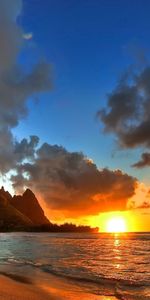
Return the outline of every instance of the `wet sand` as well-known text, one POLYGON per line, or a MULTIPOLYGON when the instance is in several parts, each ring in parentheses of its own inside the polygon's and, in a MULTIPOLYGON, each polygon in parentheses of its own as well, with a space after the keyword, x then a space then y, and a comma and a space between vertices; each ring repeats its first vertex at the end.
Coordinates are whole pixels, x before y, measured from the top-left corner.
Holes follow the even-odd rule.
POLYGON ((39 282, 33 282, 29 281, 22 277, 15 276, 11 274, 7 274, 3 275, 0 275, 0 299, 3 300, 60 300, 80 300, 78 299, 87 300, 117 300, 117 297, 101 296, 91 294, 84 289, 82 290, 80 286, 78 287, 59 279, 54 276, 50 276, 49 281, 40 280, 39 282))

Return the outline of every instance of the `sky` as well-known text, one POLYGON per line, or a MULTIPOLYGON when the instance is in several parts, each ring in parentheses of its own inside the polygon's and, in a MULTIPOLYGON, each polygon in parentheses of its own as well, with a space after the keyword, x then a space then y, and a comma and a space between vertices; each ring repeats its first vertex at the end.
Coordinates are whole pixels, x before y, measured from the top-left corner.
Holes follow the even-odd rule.
POLYGON ((3 42, 0 51, 0 92, 1 118, 0 135, 1 139, 0 162, 1 180, 6 187, 11 190, 11 185, 17 193, 26 187, 31 187, 37 194, 49 218, 58 222, 66 220, 99 226, 103 226, 104 221, 109 215, 109 211, 120 211, 126 218, 135 220, 128 230, 150 230, 149 214, 150 210, 149 190, 150 178, 149 172, 150 160, 149 148, 150 116, 149 112, 150 100, 150 90, 149 86, 150 78, 149 57, 150 41, 149 37, 150 27, 149 14, 150 2, 138 0, 128 1, 120 0, 85 0, 81 1, 69 0, 46 1, 36 0, 2 0, 0 6, 1 10, 0 17, 1 22, 0 37, 3 42))

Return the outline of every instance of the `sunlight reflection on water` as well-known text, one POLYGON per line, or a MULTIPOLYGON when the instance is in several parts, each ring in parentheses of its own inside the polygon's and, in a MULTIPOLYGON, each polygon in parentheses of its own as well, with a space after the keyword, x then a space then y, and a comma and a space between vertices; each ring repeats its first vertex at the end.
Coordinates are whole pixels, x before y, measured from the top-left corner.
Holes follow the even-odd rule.
POLYGON ((111 294, 115 296, 115 292, 122 294, 126 293, 130 295, 131 293, 137 297, 140 293, 142 300, 144 299, 144 293, 149 296, 149 291, 147 288, 150 284, 150 235, 146 234, 126 235, 120 234, 71 234, 35 234, 25 233, 17 234, 0 234, 0 240, 1 244, 0 251, 0 266, 2 271, 12 271, 18 274, 30 275, 36 278, 38 271, 42 272, 47 275, 52 274, 75 281, 77 285, 78 281, 99 295, 107 295, 106 300, 111 294))
POLYGON ((119 239, 119 234, 115 234, 114 237, 114 246, 113 250, 114 254, 114 262, 115 260, 114 264, 114 268, 119 269, 120 267, 120 263, 118 263, 118 260, 121 260, 121 252, 120 245, 121 241, 119 239))

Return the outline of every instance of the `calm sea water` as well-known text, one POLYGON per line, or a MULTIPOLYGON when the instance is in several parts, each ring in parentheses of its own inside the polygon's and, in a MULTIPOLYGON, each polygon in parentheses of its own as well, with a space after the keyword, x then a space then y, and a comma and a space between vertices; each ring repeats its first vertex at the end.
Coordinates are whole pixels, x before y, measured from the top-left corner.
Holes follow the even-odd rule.
POLYGON ((51 273, 62 278, 64 277, 78 285, 79 284, 88 287, 91 293, 101 295, 115 296, 119 299, 138 299, 143 300, 150 299, 150 234, 146 233, 142 234, 109 235, 103 234, 81 234, 35 233, 0 233, 0 271, 5 272, 14 273, 26 276, 39 276, 43 274, 48 278, 51 273))

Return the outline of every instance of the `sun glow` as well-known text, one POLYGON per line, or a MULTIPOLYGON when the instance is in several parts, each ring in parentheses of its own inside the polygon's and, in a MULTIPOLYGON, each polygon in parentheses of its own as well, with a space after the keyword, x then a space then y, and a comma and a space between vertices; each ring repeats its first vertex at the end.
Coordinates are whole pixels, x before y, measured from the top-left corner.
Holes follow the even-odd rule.
POLYGON ((109 232, 119 233, 120 232, 126 232, 127 230, 126 222, 124 218, 122 217, 113 217, 107 221, 106 227, 106 231, 109 232))

